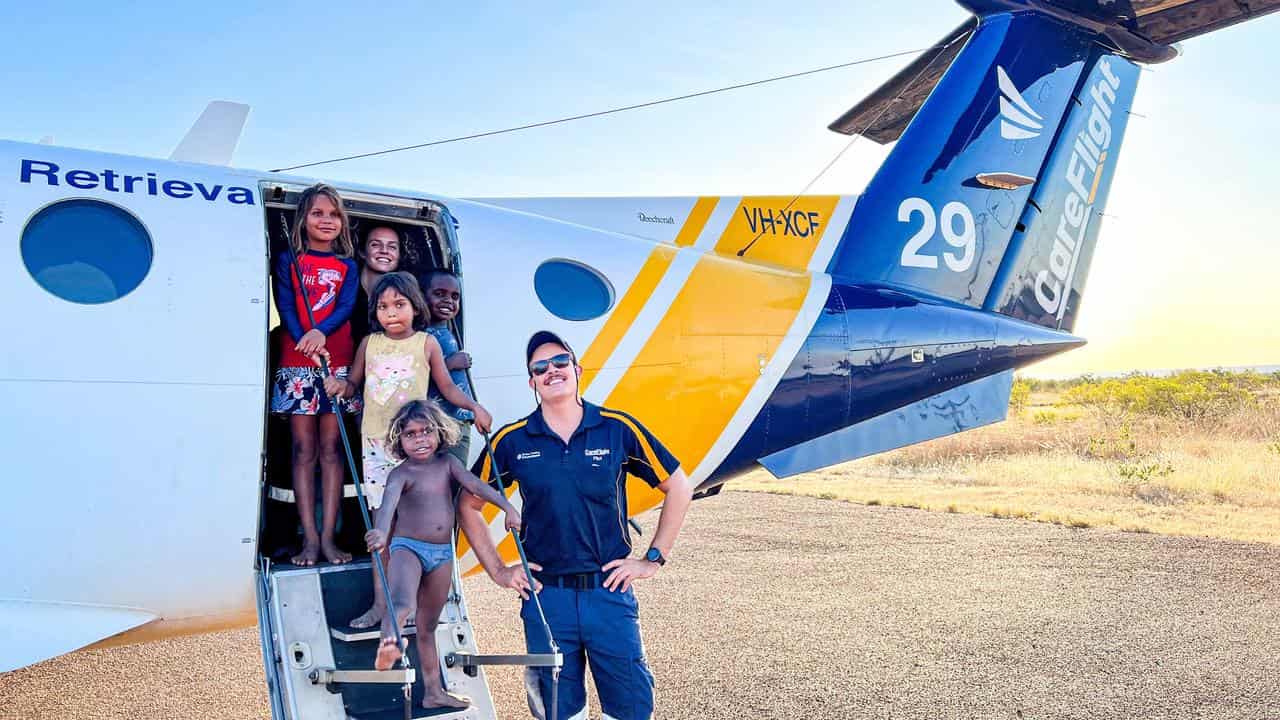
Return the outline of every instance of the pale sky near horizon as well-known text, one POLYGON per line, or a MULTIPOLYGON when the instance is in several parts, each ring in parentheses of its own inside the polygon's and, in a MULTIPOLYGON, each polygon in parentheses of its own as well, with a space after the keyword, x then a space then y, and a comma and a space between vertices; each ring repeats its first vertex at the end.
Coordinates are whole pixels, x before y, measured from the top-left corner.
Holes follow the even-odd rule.
MULTIPOLYGON (((921 0, 905 10, 899 2, 739 2, 730 11, 659 2, 580 7, 562 2, 527 6, 489 2, 434 8, 403 1, 364 5, 308 3, 101 6, 85 2, 11 8, 0 61, 0 138, 32 142, 51 134, 59 145, 165 158, 210 99, 234 100, 254 106, 234 164, 270 168, 602 109, 931 45, 967 17, 961 7, 943 0, 921 0)), ((1159 368, 1280 364, 1280 331, 1271 317, 1280 299, 1280 244, 1267 180, 1279 161, 1280 80, 1273 41, 1280 26, 1280 13, 1186 42, 1185 56, 1144 74, 1126 136, 1076 332, 1091 344, 1032 368, 1029 374, 1049 376, 1159 368)), ((781 83, 545 129, 299 171, 330 180, 419 189, 448 196, 791 194, 799 192, 848 141, 824 127, 910 60, 899 58, 781 83)), ((861 139, 809 192, 860 193, 887 150, 861 139)))

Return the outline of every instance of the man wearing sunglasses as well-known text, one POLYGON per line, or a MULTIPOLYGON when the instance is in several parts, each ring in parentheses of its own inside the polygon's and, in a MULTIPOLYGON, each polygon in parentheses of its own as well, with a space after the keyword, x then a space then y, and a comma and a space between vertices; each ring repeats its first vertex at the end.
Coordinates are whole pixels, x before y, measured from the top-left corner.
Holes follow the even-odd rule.
MULTIPOLYGON (((632 582, 653 576, 669 556, 691 500, 692 488, 678 462, 654 436, 630 415, 582 401, 577 390, 581 369, 570 346, 553 332, 541 331, 531 336, 525 352, 529 381, 539 404, 532 414, 495 432, 492 442, 496 464, 483 454, 474 470, 484 481, 495 481, 496 473, 522 493, 524 526, 520 530, 546 617, 565 660, 559 683, 559 720, 586 718, 585 671, 589 662, 599 695, 603 719, 646 720, 653 714, 653 678, 644 655, 632 582), (626 486, 629 474, 666 493, 654 539, 642 558, 631 558, 626 486)), ((500 559, 480 511, 482 504, 464 493, 458 518, 487 574, 501 586, 514 589, 525 599, 521 611, 529 653, 549 653, 542 624, 528 596, 529 586, 519 565, 505 566, 500 559)), ((542 667, 525 675, 530 707, 535 718, 545 720, 550 697, 551 670, 542 667)))

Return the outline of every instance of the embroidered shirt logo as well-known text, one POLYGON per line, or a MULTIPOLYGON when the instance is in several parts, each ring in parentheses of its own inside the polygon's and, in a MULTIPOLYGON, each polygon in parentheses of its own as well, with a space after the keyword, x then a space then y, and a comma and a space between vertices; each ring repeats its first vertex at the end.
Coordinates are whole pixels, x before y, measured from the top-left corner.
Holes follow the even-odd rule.
POLYGON ((595 459, 599 459, 609 455, 611 451, 607 448, 601 448, 599 449, 589 449, 585 451, 586 456, 595 459))
POLYGON ((524 460, 533 459, 541 457, 541 451, 531 451, 529 452, 525 452, 519 453, 516 457, 517 460, 524 460))

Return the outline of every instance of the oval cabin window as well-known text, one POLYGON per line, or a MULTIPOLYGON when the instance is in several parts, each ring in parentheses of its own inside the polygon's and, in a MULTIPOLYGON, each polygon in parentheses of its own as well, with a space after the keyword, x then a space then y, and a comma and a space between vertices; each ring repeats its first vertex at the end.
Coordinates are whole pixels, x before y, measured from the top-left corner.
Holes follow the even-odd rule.
POLYGON ((562 259, 554 259, 543 262, 535 271, 534 284, 538 298, 547 309, 560 318, 573 321, 591 320, 604 314, 612 307, 615 298, 614 289, 607 279, 597 270, 579 262, 562 259))
POLYGON ((149 273, 153 258, 153 245, 148 232, 139 220, 126 210, 111 204, 91 199, 74 199, 56 202, 40 210, 26 224, 21 234, 20 251, 27 270, 41 287, 59 298, 80 304, 99 304, 117 300, 135 289, 149 273))

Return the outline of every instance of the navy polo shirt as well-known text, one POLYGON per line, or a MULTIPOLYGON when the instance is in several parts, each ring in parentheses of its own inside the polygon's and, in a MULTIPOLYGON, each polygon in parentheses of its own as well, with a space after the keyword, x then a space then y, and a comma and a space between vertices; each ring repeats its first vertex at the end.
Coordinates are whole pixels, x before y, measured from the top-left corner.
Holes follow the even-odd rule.
MULTIPOLYGON (((522 497, 522 538, 529 560, 542 566, 546 574, 558 575, 600 572, 603 564, 630 555, 631 545, 627 525, 626 477, 629 473, 656 487, 680 466, 676 458, 631 415, 584 402, 584 417, 567 444, 544 423, 540 407, 524 419, 502 427, 493 437, 493 450, 505 484, 514 485, 522 497)), ((483 480, 498 487, 487 452, 477 461, 474 471, 483 480)))

